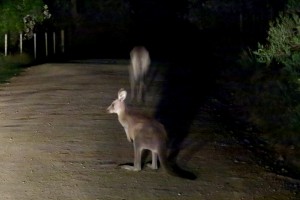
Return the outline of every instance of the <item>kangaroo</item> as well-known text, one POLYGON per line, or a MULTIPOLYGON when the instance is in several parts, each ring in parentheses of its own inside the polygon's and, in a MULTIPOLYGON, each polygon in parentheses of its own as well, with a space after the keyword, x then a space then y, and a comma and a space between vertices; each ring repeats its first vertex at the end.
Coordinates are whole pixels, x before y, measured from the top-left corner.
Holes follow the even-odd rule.
POLYGON ((123 127, 125 131, 128 141, 133 143, 134 151, 134 165, 123 165, 122 168, 133 171, 140 171, 142 166, 142 151, 145 149, 150 150, 152 154, 152 164, 148 164, 147 166, 153 169, 158 169, 158 158, 160 163, 167 173, 171 174, 171 175, 193 180, 196 179, 195 175, 191 173, 181 169, 177 166, 176 168, 171 166, 167 159, 167 140, 168 140, 166 131, 163 125, 159 122, 154 119, 130 109, 126 106, 125 101, 127 94, 126 90, 120 89, 118 93, 118 98, 112 102, 112 103, 107 109, 107 113, 115 113, 118 115, 118 119, 120 123, 123 127))
POLYGON ((151 62, 149 53, 147 49, 143 46, 135 46, 130 52, 130 60, 129 71, 131 90, 131 100, 134 100, 136 97, 138 102, 144 102, 145 100, 145 77, 149 69, 150 65, 151 62))

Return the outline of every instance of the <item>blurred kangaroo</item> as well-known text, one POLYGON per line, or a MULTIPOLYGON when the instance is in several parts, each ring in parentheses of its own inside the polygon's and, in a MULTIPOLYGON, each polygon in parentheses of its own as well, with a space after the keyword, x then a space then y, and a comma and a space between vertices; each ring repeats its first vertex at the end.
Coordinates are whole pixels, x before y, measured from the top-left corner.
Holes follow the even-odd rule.
POLYGON ((138 102, 144 102, 145 100, 145 94, 146 90, 145 81, 145 77, 148 72, 150 65, 151 62, 149 53, 147 49, 143 46, 135 46, 130 52, 130 60, 129 71, 131 90, 131 100, 134 100, 135 97, 138 102))
POLYGON ((182 169, 177 166, 171 166, 167 159, 167 134, 163 125, 154 119, 146 116, 138 112, 133 110, 126 106, 125 101, 127 93, 124 89, 120 89, 118 93, 118 98, 112 102, 112 103, 107 109, 107 113, 115 113, 118 115, 118 119, 120 123, 123 127, 125 131, 128 141, 133 143, 134 151, 134 165, 122 165, 122 168, 133 171, 140 171, 142 167, 142 154, 143 150, 150 150, 152 154, 152 164, 146 165, 153 169, 158 169, 158 158, 160 163, 167 173, 171 174, 171 175, 192 180, 196 179, 195 175, 182 169))

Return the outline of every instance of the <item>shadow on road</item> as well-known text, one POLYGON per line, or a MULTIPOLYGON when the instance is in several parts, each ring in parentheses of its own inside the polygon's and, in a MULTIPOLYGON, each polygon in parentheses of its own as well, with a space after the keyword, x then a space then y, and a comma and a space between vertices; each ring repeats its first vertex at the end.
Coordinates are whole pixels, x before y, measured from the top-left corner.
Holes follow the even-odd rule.
POLYGON ((183 142, 190 131, 191 125, 199 111, 199 110, 204 104, 209 94, 213 91, 215 86, 214 67, 212 60, 211 52, 207 36, 203 33, 199 32, 196 28, 189 24, 185 23, 181 23, 180 25, 177 24, 176 29, 173 33, 173 37, 169 40, 168 45, 165 49, 167 53, 169 64, 167 67, 164 79, 164 84, 162 90, 162 95, 157 107, 155 116, 166 128, 170 138, 169 148, 171 149, 171 153, 169 159, 175 164, 183 142))

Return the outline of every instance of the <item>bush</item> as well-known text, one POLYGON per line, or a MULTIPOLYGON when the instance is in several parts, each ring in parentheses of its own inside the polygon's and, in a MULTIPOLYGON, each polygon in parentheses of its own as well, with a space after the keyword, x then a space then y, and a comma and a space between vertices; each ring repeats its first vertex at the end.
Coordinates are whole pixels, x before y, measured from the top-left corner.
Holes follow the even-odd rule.
POLYGON ((277 139, 285 141, 291 141, 300 143, 300 137, 298 133, 300 130, 300 80, 300 27, 300 19, 299 15, 300 7, 300 1, 290 0, 285 11, 281 13, 275 22, 271 22, 268 34, 266 45, 258 44, 258 49, 253 52, 255 56, 254 59, 261 63, 259 73, 257 71, 254 79, 256 87, 255 86, 256 103, 257 109, 253 108, 255 115, 256 123, 263 127, 263 129, 272 133, 277 139), (260 73, 260 77, 256 75, 260 73))
POLYGON ((247 120, 252 124, 260 129, 260 133, 259 138, 263 139, 274 151, 276 156, 271 162, 278 166, 280 173, 289 174, 298 178, 300 177, 300 114, 300 27, 300 1, 290 0, 287 7, 286 11, 281 13, 274 23, 271 21, 266 44, 258 44, 258 49, 254 51, 250 51, 243 55, 239 62, 240 71, 249 74, 243 79, 238 80, 240 84, 245 86, 241 88, 234 88, 232 92, 236 95, 233 101, 235 105, 244 105, 247 115, 247 120))

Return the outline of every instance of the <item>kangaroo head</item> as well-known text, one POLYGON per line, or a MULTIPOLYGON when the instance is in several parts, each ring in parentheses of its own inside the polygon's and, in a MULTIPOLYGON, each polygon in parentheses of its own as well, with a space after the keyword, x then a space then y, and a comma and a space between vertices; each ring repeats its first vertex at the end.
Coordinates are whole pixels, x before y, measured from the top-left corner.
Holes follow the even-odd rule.
POLYGON ((118 98, 111 103, 111 105, 107 108, 107 112, 110 113, 115 113, 119 115, 119 114, 125 110, 125 102, 124 102, 126 98, 127 94, 126 89, 125 91, 122 87, 118 92, 118 98))

